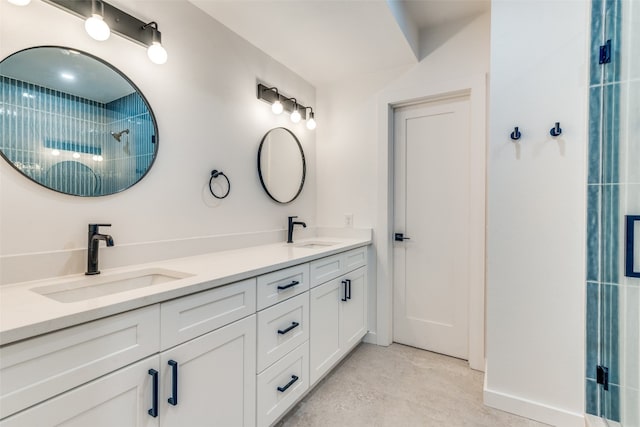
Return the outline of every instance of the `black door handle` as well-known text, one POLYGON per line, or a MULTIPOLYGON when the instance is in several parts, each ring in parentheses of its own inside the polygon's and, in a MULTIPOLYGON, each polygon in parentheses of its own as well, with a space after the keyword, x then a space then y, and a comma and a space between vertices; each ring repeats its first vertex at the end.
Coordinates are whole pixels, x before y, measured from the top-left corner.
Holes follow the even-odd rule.
POLYGON ((172 360, 168 360, 168 365, 172 367, 172 396, 168 399, 168 403, 176 407, 178 403, 178 362, 172 360))
POLYGON ((399 241, 401 242, 405 240, 410 240, 410 238, 408 237, 404 237, 404 234, 402 233, 395 233, 394 235, 394 239, 395 241, 399 241))
POLYGON ((148 369, 148 374, 152 376, 153 385, 152 398, 152 408, 148 410, 148 414, 153 417, 158 417, 158 392, 159 394, 158 385, 159 385, 158 380, 158 371, 152 369, 148 369))
POLYGON ((283 334, 283 335, 287 333, 298 326, 299 326, 299 323, 294 321, 290 326, 283 330, 278 330, 278 334, 283 334))
POLYGON ((635 254, 634 256, 635 248, 635 223, 640 221, 640 215, 627 215, 625 218, 625 232, 626 236, 625 255, 625 276, 640 278, 640 271, 635 271, 634 262, 635 254))
POLYGON ((347 282, 348 281, 344 280, 341 282, 343 286, 344 284, 343 292, 343 296, 341 299, 341 301, 346 302, 347 300, 347 282))
POLYGON ((347 284, 347 288, 348 292, 346 297, 349 301, 351 298, 351 281, 350 279, 346 279, 347 284))
POLYGON ((284 290, 290 288, 299 284, 299 281, 293 281, 289 284, 284 286, 279 285, 277 288, 279 290, 284 290))
POLYGON ((279 386, 278 385, 277 390, 281 392, 285 392, 290 386, 296 382, 299 378, 298 376, 292 375, 291 377, 291 381, 290 381, 284 386, 279 386))

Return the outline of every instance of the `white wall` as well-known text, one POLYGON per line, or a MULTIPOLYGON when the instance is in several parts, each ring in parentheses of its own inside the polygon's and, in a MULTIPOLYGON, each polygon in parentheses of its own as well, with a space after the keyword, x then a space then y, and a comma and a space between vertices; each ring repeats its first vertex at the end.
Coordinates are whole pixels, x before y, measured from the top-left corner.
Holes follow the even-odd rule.
MULTIPOLYGON (((318 107, 324 113, 317 135, 317 155, 318 173, 317 188, 318 224, 335 227, 344 225, 344 213, 353 213, 355 227, 373 227, 377 261, 376 283, 370 285, 378 287, 378 293, 372 286, 369 300, 370 328, 373 334, 367 339, 382 344, 389 344, 391 337, 390 327, 391 299, 383 295, 378 302, 376 293, 388 294, 391 284, 389 273, 389 250, 390 235, 381 223, 387 221, 386 178, 388 172, 386 168, 387 153, 380 151, 380 139, 386 137, 380 133, 379 110, 382 100, 392 99, 405 100, 431 90, 438 92, 438 87, 446 87, 450 83, 472 78, 483 80, 489 68, 489 13, 470 20, 463 21, 422 34, 422 45, 429 48, 422 53, 426 56, 414 67, 383 71, 317 87, 318 107)), ((485 108, 482 104, 480 113, 484 116, 485 108)), ((384 151, 387 143, 385 138, 384 151)))
POLYGON ((491 49, 490 138, 488 157, 487 326, 487 371, 485 389, 485 403, 501 409, 514 412, 558 426, 582 426, 584 406, 584 339, 585 217, 587 122, 588 17, 590 1, 492 1, 491 49), (515 145, 508 137, 514 126, 520 126, 523 138, 515 145), (560 138, 552 139, 548 131, 558 120, 564 132, 560 138))
MULTIPOLYGON (((159 155, 149 174, 132 188, 121 193, 99 198, 84 198, 62 195, 38 186, 21 175, 4 161, 0 161, 0 252, 5 270, 2 274, 3 282, 15 280, 16 255, 70 251, 81 254, 86 247, 87 224, 91 222, 110 222, 116 247, 101 251, 101 264, 107 266, 136 261, 116 256, 125 246, 132 250, 141 243, 274 230, 283 238, 287 215, 297 215, 309 225, 315 225, 315 132, 306 130, 304 123, 293 125, 286 114, 275 117, 267 104, 256 99, 257 79, 276 85, 286 94, 297 97, 303 104, 315 106, 315 90, 313 86, 184 0, 174 1, 120 1, 121 8, 142 20, 158 22, 169 57, 166 65, 158 66, 148 61, 145 49, 116 35, 105 42, 93 41, 84 31, 81 19, 44 2, 32 2, 28 7, 18 7, 0 1, 0 58, 21 49, 38 45, 61 45, 83 50, 106 60, 129 76, 149 100, 159 124, 159 155), (279 205, 271 201, 262 189, 257 174, 256 159, 259 142, 266 131, 277 126, 284 126, 297 133, 305 151, 308 173, 305 187, 299 199, 288 205, 279 205), (207 184, 213 168, 226 172, 232 183, 231 195, 218 203, 208 193, 207 184)), ((38 274, 67 274, 82 271, 83 264, 62 256, 55 268, 38 274)))

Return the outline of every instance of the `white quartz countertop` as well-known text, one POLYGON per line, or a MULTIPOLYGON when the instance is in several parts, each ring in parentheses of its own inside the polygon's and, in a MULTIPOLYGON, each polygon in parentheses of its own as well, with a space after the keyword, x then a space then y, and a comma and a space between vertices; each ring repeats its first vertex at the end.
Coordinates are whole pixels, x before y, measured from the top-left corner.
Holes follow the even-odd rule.
POLYGON ((0 287, 0 345, 6 344, 82 323, 231 283, 370 244, 371 238, 345 238, 324 237, 298 241, 294 244, 278 243, 232 250, 105 270, 95 277, 81 274, 13 284, 0 287), (73 280, 100 280, 123 273, 156 268, 189 274, 189 277, 76 302, 60 302, 38 293, 32 289, 55 285, 62 285, 73 280), (332 246, 314 247, 299 247, 309 242, 332 242, 332 246))

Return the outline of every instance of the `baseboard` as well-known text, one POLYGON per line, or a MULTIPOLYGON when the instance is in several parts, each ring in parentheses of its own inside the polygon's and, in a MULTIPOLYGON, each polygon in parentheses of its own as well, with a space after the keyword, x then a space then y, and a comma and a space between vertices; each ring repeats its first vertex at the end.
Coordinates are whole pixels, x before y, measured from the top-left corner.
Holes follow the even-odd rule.
POLYGON ((377 336, 375 332, 372 332, 370 331, 364 336, 363 341, 363 342, 371 344, 377 345, 377 336))
POLYGON ((554 426, 565 427, 585 427, 585 418, 583 414, 570 412, 565 410, 522 398, 491 390, 487 388, 485 375, 484 396, 484 404, 491 407, 507 412, 554 426))

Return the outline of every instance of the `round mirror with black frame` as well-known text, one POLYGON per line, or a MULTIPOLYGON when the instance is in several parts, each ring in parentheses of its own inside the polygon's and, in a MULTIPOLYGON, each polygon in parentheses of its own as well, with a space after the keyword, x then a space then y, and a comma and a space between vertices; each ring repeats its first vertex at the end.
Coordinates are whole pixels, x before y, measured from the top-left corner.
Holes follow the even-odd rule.
POLYGON ((92 55, 72 48, 55 46, 40 46, 21 50, 0 61, 0 155, 27 178, 54 191, 75 196, 92 197, 112 194, 125 190, 140 181, 150 170, 158 152, 158 129, 155 117, 145 97, 131 80, 114 66, 92 55))
POLYGON ((285 204, 289 203, 296 199, 303 189, 306 173, 306 163, 303 149, 296 135, 288 129, 281 127, 269 130, 264 136, 259 146, 257 162, 260 181, 265 191, 270 198, 278 203, 285 204))

